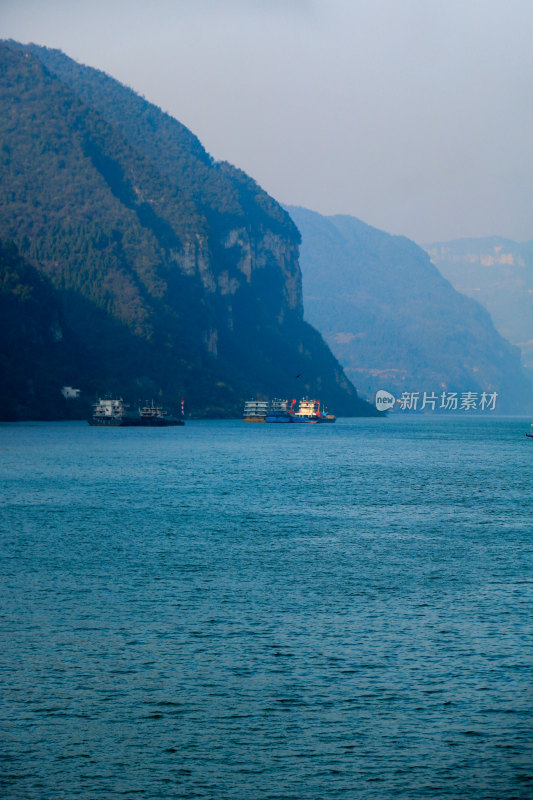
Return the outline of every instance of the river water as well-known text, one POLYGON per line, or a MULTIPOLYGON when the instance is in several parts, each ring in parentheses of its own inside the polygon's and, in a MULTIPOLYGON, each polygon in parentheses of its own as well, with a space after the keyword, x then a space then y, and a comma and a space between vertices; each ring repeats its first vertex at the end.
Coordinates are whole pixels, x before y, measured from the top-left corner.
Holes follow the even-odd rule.
POLYGON ((213 800, 297 800, 459 798, 522 800, 533 797, 532 732, 532 554, 533 440, 526 440, 527 420, 484 418, 396 418, 342 421, 324 426, 246 425, 239 421, 200 421, 169 429, 99 429, 83 423, 24 423, 0 425, 2 504, 0 522, 0 796, 21 799, 209 798, 213 800))

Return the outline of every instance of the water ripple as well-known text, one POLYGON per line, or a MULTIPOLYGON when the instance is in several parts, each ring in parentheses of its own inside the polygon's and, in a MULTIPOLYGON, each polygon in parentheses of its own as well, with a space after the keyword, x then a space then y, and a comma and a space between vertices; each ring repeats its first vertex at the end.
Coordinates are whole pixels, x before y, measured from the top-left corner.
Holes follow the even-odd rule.
POLYGON ((2 487, 0 587, 0 787, 3 798, 57 800, 130 797, 225 800, 360 800, 475 798, 479 800, 530 800, 533 790, 531 750, 531 582, 532 526, 527 511, 533 491, 533 446, 523 438, 524 421, 491 419, 489 437, 486 419, 341 420, 334 426, 245 426, 238 422, 199 422, 168 431, 98 430, 78 423, 0 425, 2 487))

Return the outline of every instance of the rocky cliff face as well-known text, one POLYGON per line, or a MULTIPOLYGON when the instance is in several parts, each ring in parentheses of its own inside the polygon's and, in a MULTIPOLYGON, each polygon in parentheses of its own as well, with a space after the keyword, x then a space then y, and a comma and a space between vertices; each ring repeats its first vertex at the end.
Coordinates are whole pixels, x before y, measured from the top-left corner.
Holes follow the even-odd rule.
POLYGON ((279 298, 280 304, 278 318, 281 323, 285 311, 293 312, 303 317, 303 303, 298 241, 268 230, 263 230, 252 235, 246 228, 232 228, 226 233, 222 242, 229 254, 233 256, 235 268, 231 279, 229 269, 224 269, 217 275, 217 287, 213 281, 212 288, 224 294, 235 294, 243 283, 243 278, 235 274, 241 272, 247 285, 252 285, 259 272, 263 270, 272 271, 273 264, 280 271, 282 279, 282 292, 279 298))
POLYGON ((301 276, 298 259, 299 234, 288 214, 243 172, 225 163, 215 163, 187 129, 109 77, 76 64, 59 52, 11 43, 0 44, 1 75, 0 112, 0 175, 4 199, 0 213, 0 237, 13 240, 24 258, 49 278, 72 342, 84 342, 83 365, 73 378, 62 370, 56 381, 79 386, 86 397, 105 392, 120 392, 135 400, 157 396, 172 402, 184 393, 189 409, 198 415, 238 416, 248 396, 317 394, 340 415, 375 413, 358 395, 318 333, 303 321, 301 276))

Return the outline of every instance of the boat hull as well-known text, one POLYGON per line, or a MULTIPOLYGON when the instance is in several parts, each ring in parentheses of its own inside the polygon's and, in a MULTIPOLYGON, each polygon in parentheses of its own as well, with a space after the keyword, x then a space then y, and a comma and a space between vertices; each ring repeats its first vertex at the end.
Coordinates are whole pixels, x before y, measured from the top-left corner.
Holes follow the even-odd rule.
POLYGON ((159 418, 155 418, 141 419, 137 426, 144 427, 161 427, 178 426, 182 426, 185 424, 184 421, 176 418, 172 419, 164 418, 159 418))
POLYGON ((87 421, 90 426, 103 427, 135 427, 139 426, 140 422, 137 418, 110 418, 96 419, 92 418, 87 421))
POLYGON ((149 418, 145 419, 141 418, 132 417, 128 418, 115 419, 111 418, 107 419, 89 419, 87 423, 91 426, 102 427, 157 427, 182 426, 185 424, 183 420, 178 419, 154 418, 149 418))

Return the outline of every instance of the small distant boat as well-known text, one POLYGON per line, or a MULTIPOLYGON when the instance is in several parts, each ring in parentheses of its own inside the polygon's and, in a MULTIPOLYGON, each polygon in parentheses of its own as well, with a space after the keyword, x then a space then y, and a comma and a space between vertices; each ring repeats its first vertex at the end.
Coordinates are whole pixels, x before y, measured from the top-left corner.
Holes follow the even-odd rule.
POLYGON ((130 413, 122 398, 102 398, 93 404, 93 412, 92 416, 88 421, 89 425, 94 426, 117 427, 131 427, 139 424, 138 417, 130 413))
MULTIPOLYGON (((265 419, 266 423, 291 423, 293 420, 293 412, 291 404, 290 406, 290 401, 276 398, 271 403, 265 419)), ((296 401, 292 401, 293 405, 296 401)))
POLYGON ((250 400, 245 403, 243 415, 243 422, 263 423, 265 422, 269 409, 269 405, 268 401, 250 400))
POLYGON ((329 413, 323 406, 321 409, 321 404, 319 400, 315 399, 310 400, 304 397, 299 404, 298 410, 294 415, 293 421, 297 423, 318 424, 327 422, 331 423, 336 421, 336 415, 329 413))
POLYGON ((184 420, 168 414, 168 412, 159 406, 155 406, 153 400, 152 401, 151 405, 147 405, 139 409, 139 426, 154 427, 183 426, 184 424, 184 420))
MULTIPOLYGON (((170 415, 161 406, 155 406, 153 402, 139 409, 137 413, 131 413, 122 398, 105 398, 99 400, 93 406, 93 415, 88 421, 89 425, 94 426, 117 427, 158 427, 181 426, 185 424, 183 419, 170 415)), ((182 406, 182 417, 183 415, 183 404, 182 406)))
POLYGON ((526 437, 531 438, 533 439, 533 424, 531 424, 530 433, 526 432, 526 437))

